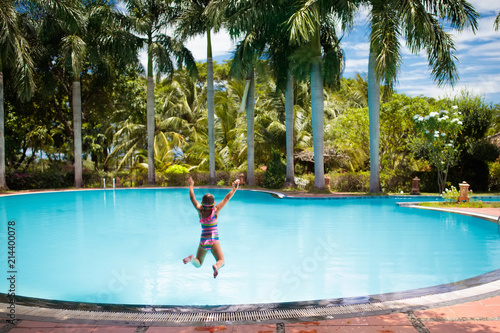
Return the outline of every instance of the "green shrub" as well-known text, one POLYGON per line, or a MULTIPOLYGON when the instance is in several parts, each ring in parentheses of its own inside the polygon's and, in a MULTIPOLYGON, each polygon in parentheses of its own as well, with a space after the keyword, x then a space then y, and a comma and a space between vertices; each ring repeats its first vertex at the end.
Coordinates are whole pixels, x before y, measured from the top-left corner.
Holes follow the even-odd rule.
MULTIPOLYGON (((44 172, 34 171, 36 172, 22 172, 10 171, 6 172, 6 182, 9 189, 14 190, 48 189, 63 188, 74 187, 74 172, 71 171, 48 170, 44 172)), ((84 175, 84 181, 89 178, 88 175, 84 175)))
POLYGON ((220 186, 230 185, 236 178, 236 172, 224 171, 217 171, 216 173, 216 177, 217 185, 220 186), (222 183, 222 185, 219 185, 219 183, 222 183))
POLYGON ((266 172, 259 168, 257 169, 255 169, 255 185, 258 186, 262 187, 264 182, 265 174, 266 172))
POLYGON ((187 176, 189 172, 187 168, 180 165, 173 165, 169 167, 168 167, 164 174, 165 176, 166 183, 170 186, 183 186, 187 184, 187 176))
POLYGON ((489 182, 489 190, 492 191, 500 191, 500 161, 498 160, 489 164, 489 177, 490 175, 489 182))
POLYGON ((388 193, 398 193, 401 191, 408 193, 411 191, 412 180, 411 176, 398 175, 393 172, 383 172, 380 174, 382 191, 388 193))
POLYGON ((349 172, 347 173, 336 173, 330 176, 331 180, 330 185, 331 190, 341 192, 369 192, 370 172, 349 172))
POLYGON ((9 189, 14 190, 20 190, 33 189, 35 184, 34 183, 32 175, 28 173, 19 172, 7 172, 6 175, 6 182, 9 189))
POLYGON ((209 181, 209 174, 208 172, 204 172, 198 171, 199 172, 194 172, 190 173, 190 175, 193 179, 195 183, 195 186, 201 186, 208 185, 209 181))
POLYGON ((279 153, 273 151, 273 156, 267 167, 263 183, 263 187, 268 188, 277 189, 283 187, 286 177, 286 164, 282 161, 279 153))
POLYGON ((179 165, 171 165, 166 169, 165 173, 181 174, 185 174, 189 173, 188 169, 186 167, 179 165))
POLYGON ((446 188, 441 195, 441 196, 445 201, 450 202, 456 202, 458 199, 460 193, 459 192, 454 186, 451 186, 450 189, 446 188))
MULTIPOLYGON (((107 174, 107 183, 108 181, 112 182, 112 177, 115 178, 117 182, 117 186, 124 187, 136 187, 146 185, 148 180, 148 175, 146 171, 132 170, 134 171, 121 171, 117 173, 111 173, 107 174), (120 178, 119 185, 118 184, 118 178, 120 178), (111 180, 108 180, 109 177, 111 180)), ((156 177, 156 181, 158 181, 158 177, 156 177)))
POLYGON ((315 178, 314 174, 313 173, 309 173, 307 174, 303 174, 303 175, 299 177, 308 181, 308 182, 305 187, 305 189, 309 191, 313 189, 314 188, 315 178))

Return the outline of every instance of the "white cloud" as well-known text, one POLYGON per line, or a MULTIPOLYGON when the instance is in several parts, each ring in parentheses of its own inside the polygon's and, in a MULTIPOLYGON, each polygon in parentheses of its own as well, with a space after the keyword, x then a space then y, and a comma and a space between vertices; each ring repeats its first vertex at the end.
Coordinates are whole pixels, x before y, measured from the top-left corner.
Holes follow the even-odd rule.
POLYGON ((484 71, 488 70, 488 66, 484 65, 469 65, 467 66, 463 66, 460 68, 460 72, 461 74, 472 73, 484 72, 484 71))
POLYGON ((368 55, 367 53, 366 58, 358 59, 351 59, 347 58, 346 61, 345 73, 363 73, 367 72, 368 68, 368 55))
MULTIPOLYGON (((450 31, 454 36, 459 60, 457 64, 461 80, 454 89, 447 87, 438 87, 433 81, 429 70, 425 51, 414 56, 401 40, 403 61, 396 86, 398 91, 412 95, 421 95, 438 98, 453 96, 465 89, 480 95, 484 95, 488 101, 500 102, 500 31, 493 31, 493 22, 500 9, 500 0, 469 0, 482 15, 475 35, 469 31, 462 32, 450 31)), ((368 69, 369 39, 368 17, 369 8, 364 7, 355 18, 355 25, 352 30, 344 35, 341 44, 346 53, 346 61, 345 76, 352 76, 357 73, 366 73, 368 69)), ((212 36, 213 56, 224 55, 233 52, 235 45, 224 30, 212 36)), ((199 36, 188 41, 186 45, 192 52, 196 60, 203 62, 206 58, 206 36, 199 36)), ((145 52, 141 52, 141 63, 146 64, 145 52)))
POLYGON ((409 64, 407 64, 407 67, 418 67, 423 66, 427 67, 428 66, 428 62, 426 59, 425 61, 421 61, 409 64))
POLYGON ((399 75, 398 79, 399 83, 412 84, 416 81, 425 80, 431 80, 430 74, 427 68, 423 68, 425 69, 421 69, 409 71, 404 71, 399 75))
POLYGON ((485 96, 487 102, 493 99, 498 101, 500 97, 500 76, 493 74, 489 75, 482 75, 478 78, 477 76, 461 80, 455 87, 447 86, 438 87, 431 79, 426 79, 416 80, 416 82, 405 82, 405 80, 400 80, 402 84, 397 86, 397 91, 403 93, 415 96, 423 95, 429 97, 439 98, 452 97, 458 95, 464 90, 480 96, 485 96))
MULTIPOLYGON (((217 33, 211 35, 212 45, 212 53, 214 57, 226 54, 231 52, 235 49, 235 44, 231 40, 228 33, 225 31, 221 31, 217 33)), ((189 40, 186 44, 186 47, 192 52, 195 59, 199 61, 205 60, 207 57, 207 46, 206 35, 198 36, 189 40)))
MULTIPOLYGON (((228 35, 225 31, 221 31, 215 34, 212 34, 212 53, 213 57, 223 55, 232 52, 235 46, 228 35)), ((198 36, 191 39, 186 42, 185 45, 192 53, 196 61, 205 61, 207 57, 207 46, 206 35, 198 36)), ((140 51, 139 55, 140 63, 147 69, 147 53, 145 48, 140 51)))
POLYGON ((365 40, 358 42, 351 41, 350 39, 346 38, 345 41, 341 42, 341 46, 345 51, 350 53, 354 56, 357 57, 361 57, 368 56, 370 47, 369 43, 365 40))
POLYGON ((462 32, 452 31, 457 48, 469 47, 469 43, 487 42, 497 40, 500 38, 500 32, 493 30, 493 24, 496 16, 489 16, 487 17, 483 17, 479 20, 478 25, 477 31, 475 33, 468 29, 462 32))
POLYGON ((119 0, 116 4, 116 9, 120 12, 124 14, 126 14, 128 11, 126 6, 124 2, 120 1, 119 0))
POLYGON ((472 45, 470 45, 467 47, 463 47, 458 51, 457 56, 462 60, 478 61, 478 59, 492 58, 496 58, 497 62, 500 58, 500 32, 498 40, 499 41, 472 45))
POLYGON ((140 50, 139 55, 139 60, 145 70, 147 70, 147 50, 148 49, 144 48, 140 50))
POLYGON ((470 3, 474 6, 475 10, 481 13, 489 13, 487 14, 498 13, 500 10, 500 3, 496 0, 469 0, 470 3))

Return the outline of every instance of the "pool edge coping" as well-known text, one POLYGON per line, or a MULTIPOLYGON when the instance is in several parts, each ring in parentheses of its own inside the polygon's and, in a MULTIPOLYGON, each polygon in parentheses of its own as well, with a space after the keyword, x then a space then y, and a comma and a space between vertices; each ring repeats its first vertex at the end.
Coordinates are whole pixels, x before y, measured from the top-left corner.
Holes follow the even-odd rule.
MULTIPOLYGON (((67 309, 58 307, 52 308, 24 305, 16 303, 15 319, 69 323, 77 323, 86 324, 159 327, 164 326, 181 326, 231 324, 259 324, 283 322, 288 323, 370 316, 429 309, 475 301, 500 295, 500 269, 468 280, 474 280, 488 274, 493 274, 495 280, 469 287, 462 284, 465 280, 450 284, 449 288, 444 292, 415 295, 405 298, 396 297, 397 293, 385 294, 370 296, 294 303, 303 303, 302 307, 292 306, 288 303, 260 304, 255 308, 246 309, 249 305, 229 306, 217 306, 219 310, 209 307, 203 312, 200 307, 195 308, 187 306, 164 310, 159 307, 151 307, 149 311, 129 312, 124 309, 112 311, 67 309)), ((10 304, 1 302, 1 316, 8 319, 7 309, 10 304)), ((437 290, 446 285, 424 288, 422 290, 433 288, 437 290)), ((413 292, 407 291, 402 294, 413 292)))

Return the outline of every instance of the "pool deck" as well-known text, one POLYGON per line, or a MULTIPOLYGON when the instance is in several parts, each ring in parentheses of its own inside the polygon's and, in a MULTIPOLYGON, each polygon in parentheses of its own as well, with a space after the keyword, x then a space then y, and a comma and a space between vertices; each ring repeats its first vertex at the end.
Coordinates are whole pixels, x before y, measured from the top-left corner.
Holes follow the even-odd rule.
POLYGON ((207 332, 242 333, 330 333, 337 332, 368 333, 383 332, 408 333, 412 332, 425 333, 448 333, 471 332, 491 333, 500 332, 500 296, 451 306, 425 310, 374 316, 356 316, 358 317, 296 323, 288 323, 241 325, 196 326, 178 327, 158 327, 115 325, 79 324, 22 320, 13 325, 4 320, 0 321, 0 332, 19 333, 108 333, 164 333, 175 332, 184 333, 207 332))
MULTIPOLYGON (((0 333, 61 333, 66 332, 87 333, 143 333, 178 332, 182 333, 201 332, 254 333, 260 332, 295 333, 360 332, 370 333, 379 332, 388 333, 392 332, 445 333, 474 332, 489 333, 500 332, 500 289, 495 296, 485 293, 485 298, 462 298, 458 297, 456 302, 435 307, 408 309, 382 314, 354 315, 334 316, 330 319, 304 321, 276 320, 272 322, 266 322, 240 325, 230 322, 224 323, 206 323, 199 326, 166 326, 142 325, 126 321, 113 323, 94 321, 87 321, 87 323, 45 319, 39 320, 27 317, 15 320, 12 324, 6 320, 7 313, 5 309, 5 303, 1 303, 0 316, 0 333)), ((459 208, 452 211, 462 214, 472 214, 495 222, 500 214, 500 208, 459 208)))

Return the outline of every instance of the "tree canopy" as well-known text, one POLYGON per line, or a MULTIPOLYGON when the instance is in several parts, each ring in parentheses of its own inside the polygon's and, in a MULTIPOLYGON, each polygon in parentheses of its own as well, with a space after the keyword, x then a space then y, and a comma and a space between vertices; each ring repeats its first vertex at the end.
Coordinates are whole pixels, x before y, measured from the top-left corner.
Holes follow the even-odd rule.
MULTIPOLYGON (((375 66, 385 93, 380 100, 380 169, 383 174, 408 179, 418 173, 436 167, 411 142, 418 132, 412 119, 416 115, 425 116, 456 104, 464 118, 458 145, 458 159, 470 169, 479 164, 484 169, 498 157, 498 151, 488 144, 487 136, 495 133, 500 107, 486 104, 480 97, 465 94, 459 98, 436 99, 399 94, 391 89, 399 68, 399 37, 405 37, 411 51, 426 50, 437 83, 455 80, 454 46, 441 24, 446 20, 454 28, 476 27, 475 10, 464 1, 452 9, 449 2, 432 1, 426 11, 421 6, 395 9, 380 1, 229 1, 192 1, 126 0, 126 10, 118 11, 116 3, 105 0, 78 2, 64 0, 59 3, 39 1, 19 3, 5 0, 0 10, 0 41, 1 125, 5 126, 5 143, 1 143, 7 175, 56 170, 76 171, 75 155, 82 155, 84 185, 87 174, 119 173, 142 174, 148 169, 148 182, 162 182, 173 165, 193 172, 212 172, 212 162, 217 171, 246 171, 252 162, 257 170, 286 156, 293 172, 286 171, 289 178, 315 172, 313 187, 324 188, 324 175, 369 171, 371 161, 368 103, 369 87, 366 75, 358 74, 352 78, 342 78, 344 59, 341 34, 351 26, 356 12, 363 5, 371 5, 372 50, 377 56, 375 66), (238 42, 233 59, 219 63, 197 63, 183 42, 191 36, 205 34, 210 43, 210 31, 226 28, 238 42), (75 98, 78 94, 81 106, 81 144, 76 141, 75 98), (254 80, 252 113, 239 113, 242 103, 248 105, 249 79, 254 80), (146 69, 141 67, 138 56, 143 47, 148 58, 146 69), (208 111, 211 98, 213 102, 213 119, 208 111), (400 13, 399 21, 394 21, 394 13, 400 13), (255 151, 249 163, 249 149, 255 151), (75 81, 79 84, 80 92, 75 91, 75 81), (81 146, 81 152, 74 149, 77 144, 81 146)), ((483 178, 451 166, 451 180, 467 175, 483 188, 489 187, 483 178)), ((422 1, 409 1, 406 5, 421 5, 422 1)))

